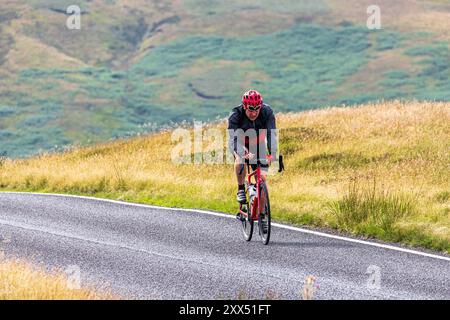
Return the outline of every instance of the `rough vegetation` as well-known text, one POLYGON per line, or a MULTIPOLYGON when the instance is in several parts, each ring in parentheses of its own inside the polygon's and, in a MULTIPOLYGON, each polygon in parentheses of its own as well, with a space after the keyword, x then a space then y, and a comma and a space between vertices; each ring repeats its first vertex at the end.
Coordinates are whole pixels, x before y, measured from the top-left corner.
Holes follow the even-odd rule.
MULTIPOLYGON (((338 229, 344 232, 425 247, 450 252, 450 126, 450 104, 394 101, 353 107, 337 107, 298 113, 277 114, 277 119, 280 129, 280 150, 286 157, 286 173, 269 175, 269 189, 274 219, 288 223, 338 229)), ((178 140, 172 141, 172 130, 156 134, 112 142, 19 160, 3 158, 0 167, 0 189, 79 194, 168 206, 211 209, 231 213, 236 212, 235 194, 236 184, 231 164, 173 164, 171 157, 178 140)), ((224 145, 215 146, 205 141, 204 150, 223 152, 224 145)), ((224 122, 204 128, 216 128, 226 133, 224 122)), ((187 156, 194 158, 194 149, 187 156)))

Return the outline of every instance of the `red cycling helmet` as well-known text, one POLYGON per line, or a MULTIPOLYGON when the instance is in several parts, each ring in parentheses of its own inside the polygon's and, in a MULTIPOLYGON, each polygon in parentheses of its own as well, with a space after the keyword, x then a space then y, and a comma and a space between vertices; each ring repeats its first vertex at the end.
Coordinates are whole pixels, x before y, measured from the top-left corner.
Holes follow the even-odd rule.
POLYGON ((263 100, 262 96, 258 91, 254 90, 250 90, 250 91, 245 92, 242 98, 242 103, 245 109, 249 108, 253 110, 257 110, 262 106, 263 100))

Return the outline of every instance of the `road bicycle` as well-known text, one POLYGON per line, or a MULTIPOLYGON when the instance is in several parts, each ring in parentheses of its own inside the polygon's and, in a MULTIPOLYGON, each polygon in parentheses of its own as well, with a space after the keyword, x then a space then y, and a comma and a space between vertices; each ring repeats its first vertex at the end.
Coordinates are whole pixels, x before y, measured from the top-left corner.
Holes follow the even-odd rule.
MULTIPOLYGON (((247 168, 246 191, 248 202, 240 204, 239 209, 241 223, 244 239, 247 241, 251 241, 254 227, 254 222, 257 221, 258 225, 259 235, 264 245, 269 243, 271 232, 271 218, 269 194, 266 183, 264 181, 261 177, 261 164, 259 159, 257 162, 256 170, 250 173, 250 166, 247 162, 247 168), (252 177, 256 181, 252 185, 252 177)), ((283 158, 281 154, 279 157, 279 167, 278 172, 282 172, 284 169, 283 158)))

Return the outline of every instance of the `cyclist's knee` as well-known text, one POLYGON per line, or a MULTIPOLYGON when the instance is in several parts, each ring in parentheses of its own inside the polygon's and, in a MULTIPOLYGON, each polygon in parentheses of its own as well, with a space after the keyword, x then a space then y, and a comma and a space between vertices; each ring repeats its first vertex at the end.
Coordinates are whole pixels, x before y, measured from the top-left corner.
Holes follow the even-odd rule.
POLYGON ((240 157, 235 155, 234 160, 235 158, 235 165, 239 165, 244 164, 244 159, 240 157))
POLYGON ((267 179, 267 172, 266 172, 262 170, 261 171, 261 176, 262 180, 266 181, 267 179))

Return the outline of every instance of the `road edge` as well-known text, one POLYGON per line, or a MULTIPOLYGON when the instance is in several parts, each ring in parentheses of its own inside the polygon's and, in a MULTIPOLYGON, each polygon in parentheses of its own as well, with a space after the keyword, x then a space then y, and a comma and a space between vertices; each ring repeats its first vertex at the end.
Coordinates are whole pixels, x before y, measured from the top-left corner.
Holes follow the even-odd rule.
MULTIPOLYGON (((390 244, 386 244, 364 240, 338 235, 331 234, 299 227, 291 226, 279 223, 272 223, 272 226, 298 232, 344 241, 361 244, 412 254, 446 261, 450 262, 450 257, 438 254, 433 254, 416 250, 404 248, 390 244)), ((235 219, 234 215, 223 213, 199 209, 194 209, 171 207, 158 206, 154 205, 136 203, 110 199, 78 195, 51 193, 25 192, 5 191, 0 191, 0 194, 23 194, 45 196, 68 197, 107 202, 123 205, 131 206, 154 209, 171 210, 199 213, 230 219, 235 219)))

